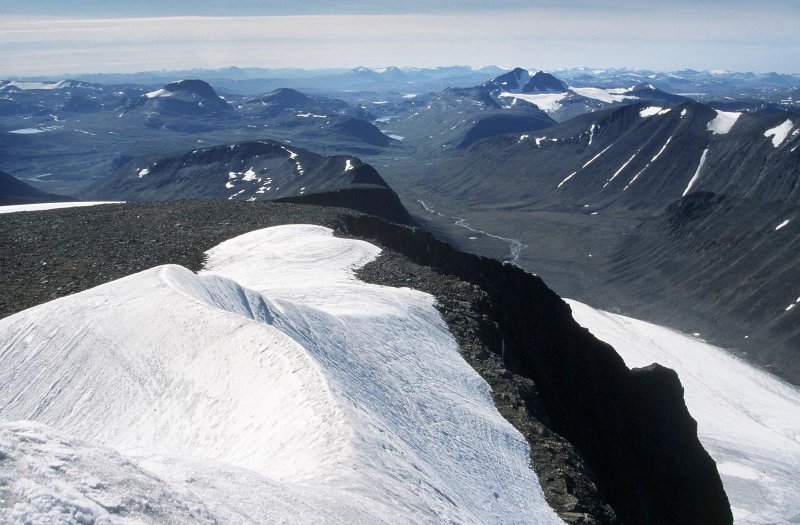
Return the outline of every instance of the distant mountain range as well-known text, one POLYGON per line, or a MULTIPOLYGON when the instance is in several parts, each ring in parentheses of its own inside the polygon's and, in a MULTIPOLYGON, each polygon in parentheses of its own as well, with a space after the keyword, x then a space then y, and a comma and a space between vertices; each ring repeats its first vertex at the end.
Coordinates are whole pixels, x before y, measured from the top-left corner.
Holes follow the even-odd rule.
POLYGON ((705 190, 760 199, 800 203, 800 185, 794 180, 798 167, 798 146, 800 139, 800 113, 760 115, 720 111, 696 102, 687 102, 674 106, 656 106, 648 102, 585 114, 534 133, 522 135, 504 135, 477 144, 465 155, 453 161, 452 176, 442 177, 442 184, 470 202, 510 198, 578 207, 588 203, 593 212, 612 205, 659 210, 690 191, 705 190), (504 179, 504 185, 497 186, 498 176, 504 179), (484 176, 490 168, 495 177, 484 176))
POLYGON ((794 375, 781 350, 770 353, 759 348, 785 348, 795 344, 792 320, 800 309, 789 308, 793 291, 785 288, 795 266, 792 232, 799 195, 797 94, 800 84, 796 76, 684 71, 667 74, 627 70, 579 70, 539 71, 460 68, 409 69, 391 68, 315 72, 283 71, 285 78, 259 79, 260 71, 216 71, 213 85, 199 77, 134 84, 98 84, 84 79, 49 82, 39 79, 0 81, 0 166, 48 193, 126 200, 158 200, 189 197, 242 200, 287 199, 327 203, 378 203, 406 218, 390 185, 409 198, 430 197, 489 221, 487 232, 517 242, 518 263, 547 277, 561 292, 581 294, 600 281, 615 298, 599 296, 594 306, 613 307, 698 333, 746 352, 756 360, 794 375), (369 191, 344 168, 348 159, 357 172, 361 158, 382 172, 369 191), (660 289, 671 314, 664 317, 645 297, 628 293, 623 282, 645 289, 660 289), (680 278, 701 267, 727 279, 700 282, 680 278), (753 245, 768 247, 777 238, 786 249, 770 248, 770 263, 759 263, 753 245), (732 208, 751 218, 747 228, 738 227, 732 208), (535 254, 553 253, 581 271, 566 271, 564 263, 535 254), (735 285, 742 272, 750 272, 747 286, 735 285), (543 251, 523 246, 548 239, 543 251), (712 195, 706 199, 691 200, 694 192, 712 195), (725 247, 711 233, 730 239, 725 247), (662 253, 660 260, 647 259, 649 253, 662 253), (579 240, 568 246, 558 238, 579 240), (300 177, 294 159, 305 172, 300 177))
MULTIPOLYGON (((88 237, 105 239, 101 252, 82 255, 90 264, 107 259, 106 274, 64 264, 65 271, 104 280, 143 269, 155 259, 139 258, 134 266, 120 266, 138 252, 191 258, 199 266, 204 249, 256 228, 302 218, 375 243, 384 254, 359 271, 379 284, 430 290, 439 306, 430 318, 446 323, 476 370, 484 369, 492 395, 515 421, 542 416, 547 427, 524 427, 525 438, 557 434, 569 441, 534 451, 560 474, 542 476, 545 495, 566 504, 566 522, 594 521, 583 505, 598 493, 612 505, 591 516, 618 514, 626 523, 691 521, 696 514, 709 522, 730 523, 730 513, 717 479, 722 472, 698 448, 696 423, 682 407, 684 391, 673 373, 656 365, 630 372, 613 352, 572 321, 569 307, 546 287, 599 308, 656 322, 685 332, 681 339, 715 343, 798 385, 800 377, 800 76, 724 72, 568 69, 553 71, 456 67, 426 69, 361 67, 315 71, 246 69, 90 76, 75 80, 28 79, 0 81, 0 168, 0 205, 65 200, 58 192, 81 198, 130 201, 116 210, 84 214, 82 222, 51 224, 33 217, 5 218, 17 245, 34 255, 17 258, 36 273, 44 260, 37 250, 56 253, 71 262, 76 246, 93 246, 88 237), (70 231, 70 245, 30 236, 26 231, 70 231), (576 476, 567 457, 584 465, 576 476), (700 468, 700 478, 682 475, 700 468)), ((168 281, 194 279, 199 295, 247 315, 266 312, 255 302, 242 307, 235 282, 209 288, 189 271, 182 277, 172 268, 168 281)), ((51 263, 38 286, 44 298, 76 292, 77 276, 55 286, 51 263)), ((20 297, 30 295, 20 279, 8 283, 20 297)), ((11 373, 10 381, 24 390, 29 384, 11 373)), ((323 329, 324 340, 341 335, 323 329)), ((89 319, 99 310, 86 303, 89 319)), ((299 317, 285 325, 295 331, 299 317)), ((254 279, 262 268, 249 266, 254 279)))

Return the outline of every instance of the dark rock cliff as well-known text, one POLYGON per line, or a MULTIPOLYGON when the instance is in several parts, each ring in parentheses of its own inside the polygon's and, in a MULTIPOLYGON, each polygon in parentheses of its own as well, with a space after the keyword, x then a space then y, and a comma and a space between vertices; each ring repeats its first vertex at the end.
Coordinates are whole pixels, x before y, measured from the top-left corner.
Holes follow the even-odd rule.
POLYGON ((422 230, 398 226, 369 216, 344 216, 342 228, 350 234, 374 240, 414 261, 478 286, 488 294, 484 313, 489 320, 481 337, 490 351, 500 356, 507 370, 534 381, 537 392, 534 404, 541 404, 549 427, 573 444, 586 461, 619 518, 625 523, 674 524, 687 523, 708 524, 732 522, 732 515, 715 464, 697 439, 696 426, 684 403, 682 385, 673 371, 657 365, 630 371, 612 347, 598 340, 573 320, 569 307, 538 278, 514 266, 458 251, 422 230))

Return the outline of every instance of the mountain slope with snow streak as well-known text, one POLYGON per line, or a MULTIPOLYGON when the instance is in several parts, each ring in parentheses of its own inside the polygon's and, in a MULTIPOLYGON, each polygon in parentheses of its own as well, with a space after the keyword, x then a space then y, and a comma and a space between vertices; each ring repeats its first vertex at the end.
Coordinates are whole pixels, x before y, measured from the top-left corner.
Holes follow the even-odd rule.
POLYGON ((703 341, 662 327, 627 317, 598 310, 576 301, 568 300, 576 320, 599 338, 613 345, 629 367, 641 367, 656 362, 677 372, 684 387, 687 406, 698 423, 698 437, 716 462, 737 524, 761 524, 796 523, 800 516, 800 478, 797 474, 797 467, 800 463, 800 394, 799 390, 703 341))
POLYGON ((0 515, 43 520, 54 508, 42 494, 56 493, 61 500, 82 505, 62 505, 64 515, 75 518, 78 507, 119 520, 162 521, 176 514, 189 521, 429 522, 495 522, 560 523, 547 505, 530 464, 528 443, 493 407, 489 387, 463 360, 430 295, 415 291, 369 285, 356 280, 352 271, 376 257, 380 250, 367 242, 335 238, 327 227, 296 225, 263 229, 228 241, 209 251, 208 270, 199 276, 179 266, 161 266, 18 313, 0 321, 0 416, 4 449, 17 462, 30 460, 29 433, 44 448, 61 447, 58 467, 14 470, 0 515), (149 506, 109 491, 125 476, 149 506), (128 470, 114 473, 109 465, 127 462, 128 470), (170 498, 148 497, 149 486, 170 498), (149 485, 137 483, 138 472, 146 472, 149 485), (104 458, 99 468, 90 461, 98 455, 104 458), (184 508, 196 509, 193 515, 180 514, 184 508))

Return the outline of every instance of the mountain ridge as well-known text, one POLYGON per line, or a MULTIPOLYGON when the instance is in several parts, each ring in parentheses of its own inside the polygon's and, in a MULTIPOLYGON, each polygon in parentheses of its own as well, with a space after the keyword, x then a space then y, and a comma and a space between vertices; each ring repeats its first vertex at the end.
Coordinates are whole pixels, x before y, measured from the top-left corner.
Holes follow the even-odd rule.
MULTIPOLYGON (((598 342, 569 319, 569 309, 540 280, 511 266, 454 251, 425 232, 346 212, 275 203, 181 202, 121 205, 112 209, 82 210, 62 210, 44 217, 28 214, 3 219, 9 221, 51 220, 56 217, 87 217, 80 224, 81 235, 75 239, 88 239, 86 232, 97 232, 92 245, 78 251, 87 256, 99 250, 98 267, 92 274, 66 269, 65 279, 74 279, 74 275, 103 281, 109 279, 108 269, 125 275, 130 264, 150 264, 163 259, 163 252, 174 253, 173 263, 189 258, 201 265, 203 245, 209 242, 208 235, 220 240, 233 231, 247 231, 257 224, 266 225, 285 221, 324 220, 344 234, 370 239, 419 261, 440 268, 430 276, 444 272, 458 279, 450 288, 454 304, 464 303, 460 297, 465 291, 483 289, 475 298, 485 297, 475 315, 444 315, 445 320, 455 321, 453 333, 460 333, 458 322, 475 318, 478 337, 466 351, 481 355, 483 346, 515 376, 529 377, 535 386, 518 378, 512 384, 534 415, 546 406, 555 427, 573 436, 585 456, 597 467, 599 457, 618 458, 599 470, 622 476, 603 474, 599 482, 610 493, 626 493, 632 485, 670 483, 679 496, 660 496, 658 490, 637 493, 634 498, 615 496, 621 518, 664 512, 664 523, 676 523, 670 513, 685 504, 684 512, 705 514, 708 523, 730 523, 729 515, 717 474, 696 440, 684 405, 675 397, 680 391, 668 373, 655 370, 630 373, 608 347, 598 342), (657 389, 652 408, 614 403, 615 391, 624 398, 626 389, 638 389, 660 377, 671 387, 657 389), (647 461, 623 461, 618 454, 648 454, 647 446, 663 447, 658 440, 633 438, 638 434, 653 436, 666 426, 673 430, 669 449, 656 454, 647 461), (681 471, 682 481, 648 476, 654 461, 673 472, 681 471), (599 411, 609 439, 599 439, 587 423, 599 416, 590 413, 599 411), (541 330, 538 324, 549 322, 528 308, 540 308, 563 320, 553 322, 550 329, 541 330), (664 420, 656 398, 677 410, 664 420), (132 239, 159 239, 163 242, 119 243, 115 241, 130 235, 132 239), (696 473, 693 489, 686 491, 686 468, 696 473), (650 414, 637 423, 624 413, 650 414), (579 393, 594 384, 599 395, 579 393), (686 453, 678 451, 675 430, 680 429, 680 442, 686 453), (629 438, 640 444, 630 448, 624 445, 629 438), (594 381, 617 385, 609 389, 594 381), (241 211, 233 221, 232 209, 241 211), (597 357, 587 362, 586 352, 597 357), (533 325, 519 319, 534 319, 533 325), (555 371, 563 366, 564 375, 555 371)), ((563 516, 575 523, 585 518, 585 512, 574 512, 575 499, 567 496, 563 516)), ((57 222, 58 228, 75 229, 76 221, 57 222)), ((409 275, 401 266, 398 276, 407 287, 409 275)), ((438 277, 423 286, 440 286, 447 281, 438 277)), ((573 483, 554 467, 553 474, 567 484, 573 483)), ((71 237, 64 232, 58 235, 60 244, 71 237)), ((16 242, 31 242, 23 237, 15 237, 16 242)), ((60 266, 52 258, 49 267, 60 266)), ((656 524, 659 519, 651 517, 647 520, 656 524)), ((51 231, 53 224, 41 223, 51 231)), ((47 249, 54 256, 60 252, 47 249)))

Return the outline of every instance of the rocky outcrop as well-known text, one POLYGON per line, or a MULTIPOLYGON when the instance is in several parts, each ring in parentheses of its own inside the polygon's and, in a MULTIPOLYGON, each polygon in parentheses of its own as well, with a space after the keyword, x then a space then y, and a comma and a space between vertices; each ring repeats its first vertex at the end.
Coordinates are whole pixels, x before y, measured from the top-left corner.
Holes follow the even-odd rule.
POLYGON ((331 207, 348 208, 379 217, 399 224, 414 225, 415 223, 395 192, 389 188, 376 185, 364 185, 316 193, 313 193, 277 199, 276 202, 285 202, 316 205, 331 207))

